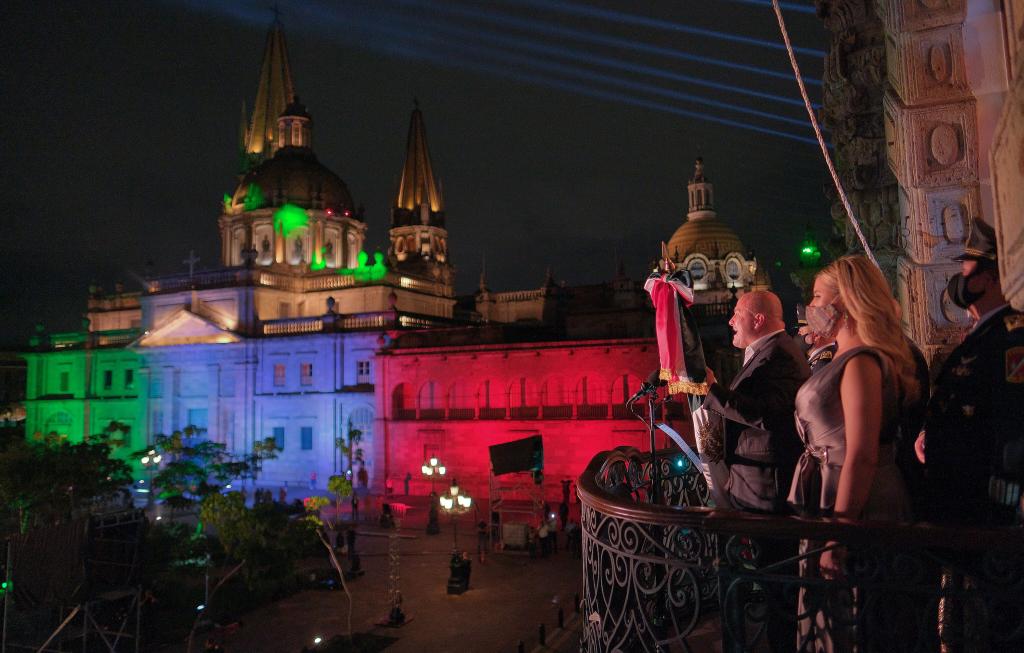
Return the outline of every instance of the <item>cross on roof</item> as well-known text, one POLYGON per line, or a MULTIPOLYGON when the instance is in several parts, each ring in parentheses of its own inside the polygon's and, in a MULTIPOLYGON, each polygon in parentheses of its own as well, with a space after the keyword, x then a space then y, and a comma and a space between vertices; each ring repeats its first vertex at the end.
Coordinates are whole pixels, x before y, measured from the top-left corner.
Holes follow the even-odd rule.
POLYGON ((184 264, 189 266, 189 277, 193 277, 195 264, 199 262, 201 259, 194 254, 194 250, 190 250, 189 257, 181 262, 184 264))

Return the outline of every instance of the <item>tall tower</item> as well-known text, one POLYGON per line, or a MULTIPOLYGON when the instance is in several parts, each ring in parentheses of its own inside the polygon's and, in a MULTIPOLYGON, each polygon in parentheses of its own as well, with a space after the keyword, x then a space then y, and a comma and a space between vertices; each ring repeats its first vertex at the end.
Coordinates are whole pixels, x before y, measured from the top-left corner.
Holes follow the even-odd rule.
POLYGON ((452 283, 452 268, 448 253, 448 234, 446 230, 443 196, 433 173, 422 114, 417 105, 412 112, 407 141, 407 153, 396 198, 392 210, 392 225, 389 233, 391 244, 388 255, 393 267, 401 272, 448 284, 452 283))
POLYGON ((244 133, 243 148, 244 173, 272 155, 277 146, 278 138, 278 118, 293 99, 295 93, 282 24, 276 16, 268 31, 260 73, 258 88, 252 114, 244 133))

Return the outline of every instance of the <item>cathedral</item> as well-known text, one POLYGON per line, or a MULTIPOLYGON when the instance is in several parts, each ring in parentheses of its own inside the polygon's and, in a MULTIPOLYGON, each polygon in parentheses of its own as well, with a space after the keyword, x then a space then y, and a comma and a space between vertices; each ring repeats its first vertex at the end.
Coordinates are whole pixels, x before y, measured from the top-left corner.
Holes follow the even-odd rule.
MULTIPOLYGON (((224 196, 217 224, 221 242, 219 267, 197 271, 190 256, 188 272, 147 278, 141 291, 91 289, 83 329, 68 333, 36 333, 27 352, 26 432, 79 439, 119 421, 131 430, 120 452, 126 456, 162 435, 193 424, 236 455, 250 452, 255 442, 272 436, 279 450, 276 459, 265 462, 258 482, 269 485, 318 483, 323 490, 328 476, 352 470, 340 447, 357 431, 372 489, 413 476, 423 491, 420 467, 429 457, 440 457, 465 486, 483 496, 488 476, 487 446, 538 434, 545 439, 547 478, 574 478, 596 451, 622 445, 645 446, 645 427, 622 405, 658 362, 652 308, 639 280, 629 278, 620 265, 610 282, 568 288, 549 273, 537 289, 493 293, 482 271, 477 292, 460 297, 455 294, 443 192, 432 166, 422 111, 415 107, 410 117, 405 160, 391 210, 387 253, 366 253, 367 220, 344 181, 315 156, 314 119, 295 91, 282 26, 276 21, 268 31, 253 110, 241 129, 240 174, 236 190, 224 196)), ((699 158, 689 185, 689 212, 668 244, 674 260, 691 270, 696 286, 698 322, 708 331, 708 345, 728 347, 726 322, 737 294, 769 284, 764 270, 714 210, 713 190, 699 158)), ((685 418, 685 407, 669 404, 665 418, 685 418)))

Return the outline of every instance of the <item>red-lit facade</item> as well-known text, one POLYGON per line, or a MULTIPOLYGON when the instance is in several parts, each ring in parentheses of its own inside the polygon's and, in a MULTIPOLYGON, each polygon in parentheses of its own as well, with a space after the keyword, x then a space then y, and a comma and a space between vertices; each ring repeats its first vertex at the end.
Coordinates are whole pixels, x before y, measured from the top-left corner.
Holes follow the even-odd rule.
POLYGON ((575 478, 596 452, 623 445, 647 448, 649 439, 643 424, 632 415, 623 403, 658 364, 657 346, 652 338, 623 338, 508 342, 508 331, 492 327, 469 327, 427 334, 407 334, 379 353, 376 360, 378 441, 373 468, 398 487, 408 472, 412 474, 411 492, 425 494, 431 486, 419 471, 425 459, 436 454, 460 484, 482 499, 488 495, 489 446, 538 434, 544 437, 544 496, 557 501, 562 479, 575 478))

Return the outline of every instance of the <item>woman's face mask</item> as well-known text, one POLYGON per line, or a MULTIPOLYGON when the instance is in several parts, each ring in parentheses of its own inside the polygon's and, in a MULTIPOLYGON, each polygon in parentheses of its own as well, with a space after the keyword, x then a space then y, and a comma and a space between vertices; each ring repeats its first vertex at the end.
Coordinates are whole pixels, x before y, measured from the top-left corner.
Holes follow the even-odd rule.
POLYGON ((816 306, 810 305, 806 307, 806 315, 807 325, 811 332, 820 338, 827 339, 831 339, 837 330, 839 321, 842 315, 838 309, 832 303, 824 306, 816 306))

